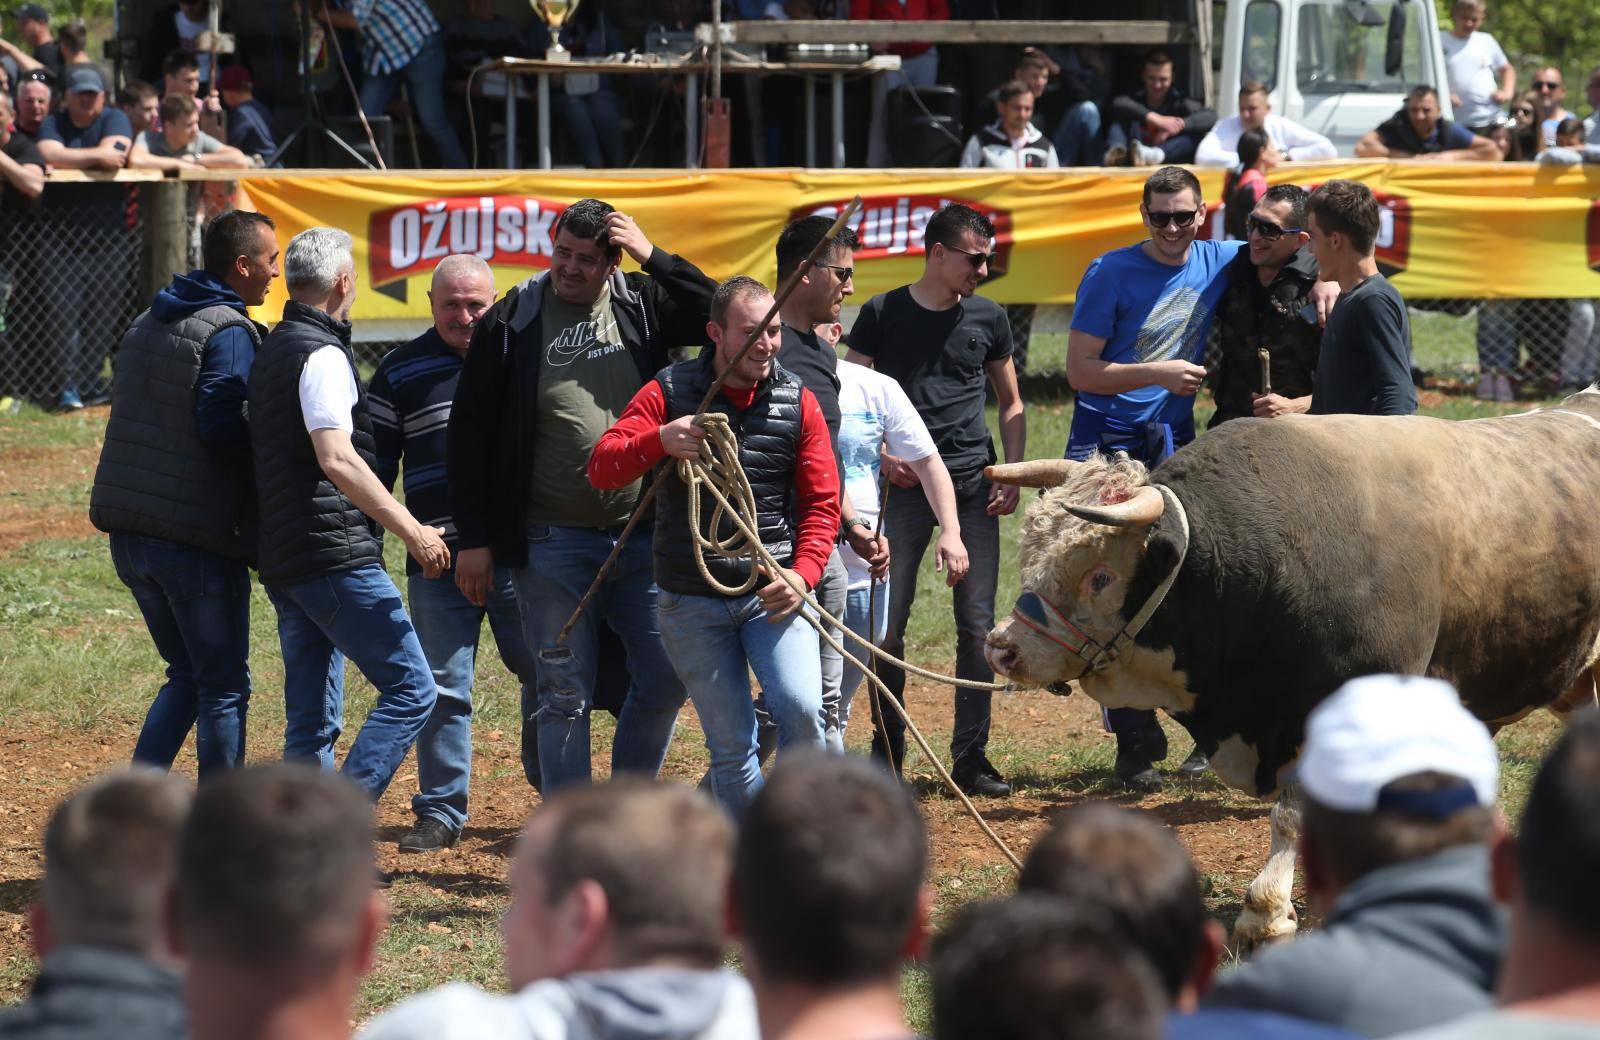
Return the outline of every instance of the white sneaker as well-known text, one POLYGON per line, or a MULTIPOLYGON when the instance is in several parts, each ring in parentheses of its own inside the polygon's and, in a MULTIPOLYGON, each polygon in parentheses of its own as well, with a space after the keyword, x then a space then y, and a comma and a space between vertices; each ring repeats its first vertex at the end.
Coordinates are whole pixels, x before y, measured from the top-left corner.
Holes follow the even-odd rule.
POLYGON ((1507 403, 1516 401, 1510 377, 1504 373, 1495 373, 1493 380, 1493 399, 1497 402, 1507 403))
POLYGON ((1476 399, 1488 401, 1495 399, 1494 394, 1495 374, 1485 370, 1480 376, 1475 394, 1476 399))

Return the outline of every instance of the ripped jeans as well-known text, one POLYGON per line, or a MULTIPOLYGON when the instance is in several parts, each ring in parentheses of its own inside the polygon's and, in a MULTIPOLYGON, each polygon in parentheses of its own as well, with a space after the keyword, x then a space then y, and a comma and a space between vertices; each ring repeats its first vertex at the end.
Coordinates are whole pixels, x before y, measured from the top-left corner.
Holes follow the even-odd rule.
POLYGON ((524 724, 536 720, 543 795, 548 796, 565 784, 588 782, 591 777, 589 716, 593 706, 600 624, 607 624, 622 639, 632 679, 617 724, 612 753, 611 774, 630 772, 654 777, 662 765, 686 693, 663 647, 657 617, 651 534, 647 524, 630 537, 611 572, 573 630, 565 647, 555 647, 553 642, 615 544, 618 530, 538 525, 528 525, 528 566, 512 573, 526 641, 534 657, 535 689, 533 703, 523 703, 524 724))

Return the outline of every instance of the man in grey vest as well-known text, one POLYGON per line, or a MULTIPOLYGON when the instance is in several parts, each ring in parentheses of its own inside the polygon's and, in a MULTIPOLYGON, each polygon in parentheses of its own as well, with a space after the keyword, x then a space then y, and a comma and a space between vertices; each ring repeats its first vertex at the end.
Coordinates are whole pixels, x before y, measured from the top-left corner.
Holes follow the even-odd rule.
POLYGON ((245 307, 261 305, 278 271, 278 248, 271 221, 261 214, 235 211, 219 216, 206 227, 203 243, 204 268, 175 278, 125 333, 116 357, 111 414, 91 496, 90 519, 107 534, 117 575, 131 589, 166 669, 166 679, 150 709, 133 755, 134 760, 169 769, 191 728, 197 725, 196 748, 201 778, 243 762, 250 679, 247 665, 249 586, 247 563, 254 557, 256 509, 249 467, 249 432, 245 409, 247 375, 264 330, 249 318, 245 307))
POLYGON ((314 760, 331 769, 343 719, 345 657, 354 662, 377 690, 377 701, 349 750, 343 771, 375 800, 383 793, 432 711, 438 692, 430 669, 398 589, 383 567, 381 533, 385 528, 402 539, 428 579, 439 576, 451 560, 441 529, 421 523, 389 493, 378 476, 372 415, 351 351, 349 314, 356 296, 356 274, 350 234, 333 228, 315 226, 293 237, 285 252, 285 277, 290 296, 281 321, 263 342, 250 374, 251 445, 261 505, 258 570, 276 611, 285 672, 285 758, 314 760))

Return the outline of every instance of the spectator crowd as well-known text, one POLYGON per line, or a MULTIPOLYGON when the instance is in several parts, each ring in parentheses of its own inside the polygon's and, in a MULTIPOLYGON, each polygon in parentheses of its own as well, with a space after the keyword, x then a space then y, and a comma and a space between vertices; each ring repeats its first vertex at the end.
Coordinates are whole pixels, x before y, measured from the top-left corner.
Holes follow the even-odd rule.
POLYGON ((1254 1037, 1278 1040, 1584 1038, 1600 1035, 1600 928, 1587 894, 1600 854, 1593 824, 1600 781, 1600 715, 1579 716, 1537 770, 1514 834, 1500 816, 1498 754, 1489 734, 1441 680, 1372 675, 1346 683, 1312 712, 1298 769, 1305 906, 1317 924, 1230 964, 1222 926, 1207 914, 1200 874, 1175 833, 1151 814, 1098 800, 1058 813, 1036 837, 1011 891, 966 903, 934 931, 927 826, 909 789, 864 760, 812 752, 784 754, 737 822, 692 788, 633 777, 562 789, 533 810, 507 863, 509 904, 499 922, 505 977, 493 988, 456 980, 407 998, 356 1025, 355 1003, 386 926, 386 899, 373 885, 372 805, 354 782, 298 763, 251 766, 189 786, 147 766, 107 774, 62 800, 44 830, 42 883, 27 920, 39 970, 29 998, 0 1012, 0 1037, 241 1040, 283 1036, 377 1040, 630 1040, 634 1038, 836 1040, 1075 1040, 1254 1037), (913 1032, 901 975, 913 963, 926 966, 928 1032, 913 1032))
MULTIPOLYGON (((135 191, 103 183, 72 187, 70 205, 42 187, 48 169, 177 171, 362 161, 405 165, 395 134, 408 128, 414 164, 451 168, 504 163, 491 123, 501 104, 470 71, 489 57, 540 56, 553 41, 542 20, 509 19, 477 0, 456 16, 442 17, 427 0, 346 0, 312 7, 307 78, 256 85, 252 68, 284 68, 283 54, 211 53, 209 0, 172 0, 143 25, 135 51, 115 67, 95 57, 82 22, 57 22, 36 2, 10 10, 0 40, 0 103, 7 106, 0 135, 0 292, 9 304, 0 343, 0 412, 28 399, 65 411, 107 399, 105 363, 133 296, 141 203, 135 191), (120 258, 102 291, 82 292, 85 254, 120 258)), ((868 166, 955 166, 1012 169, 1189 163, 1228 169, 1222 236, 1244 239, 1246 219, 1279 163, 1333 158, 1329 138, 1272 110, 1270 84, 1243 83, 1234 115, 1223 118, 1183 89, 1191 71, 1183 54, 1091 45, 962 50, 912 43, 889 46, 902 67, 855 86, 864 104, 847 106, 847 158, 868 166)), ((1521 95, 1512 61, 1484 26, 1483 0, 1460 0, 1442 37, 1452 120, 1434 88, 1418 84, 1399 110, 1356 142, 1356 156, 1565 164, 1600 161, 1600 68, 1589 76, 1587 118, 1569 110, 1561 69, 1541 67, 1521 95)), ((584 74, 561 77, 552 86, 558 163, 592 168, 676 164, 682 155, 681 78, 584 74)), ((560 43, 579 57, 605 58, 637 51, 682 54, 710 12, 704 0, 675 0, 643 10, 595 1, 582 5, 560 32, 560 43)), ((807 153, 793 112, 798 80, 748 74, 732 133, 735 165, 798 165, 807 153)), ((724 0, 725 17, 924 20, 995 15, 934 0, 812 0, 788 3, 724 0)), ((1518 304, 1490 301, 1479 322, 1480 397, 1509 401, 1517 395, 1518 304)), ((1569 300, 1558 360, 1543 367, 1551 390, 1587 385, 1600 363, 1594 300, 1569 300)), ((188 201, 202 218, 222 211, 221 186, 194 186, 188 201)), ((1033 308, 1008 307, 1022 366, 1033 308)))

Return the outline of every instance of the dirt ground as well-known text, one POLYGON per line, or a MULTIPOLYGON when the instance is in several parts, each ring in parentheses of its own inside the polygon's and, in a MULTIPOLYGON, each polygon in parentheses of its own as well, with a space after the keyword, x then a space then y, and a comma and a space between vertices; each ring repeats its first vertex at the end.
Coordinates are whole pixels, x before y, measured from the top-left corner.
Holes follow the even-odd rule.
MULTIPOLYGON (((986 820, 1022 856, 1056 811, 1085 799, 1109 797, 1151 811, 1176 829, 1224 912, 1263 861, 1269 844, 1268 805, 1229 797, 1211 780, 1192 790, 1175 784, 1159 795, 1135 798, 1104 793, 1104 770, 1074 777, 1061 753, 1111 739, 1100 731, 1098 708, 1081 695, 1064 699, 1033 693, 995 698, 995 745, 1011 747, 1025 774, 1014 797, 981 803, 986 820)), ((83 781, 127 761, 138 732, 139 719, 107 719, 89 730, 61 729, 45 719, 14 719, 0 735, 0 772, 7 792, 0 802, 0 965, 24 963, 28 956, 26 907, 36 896, 42 865, 41 831, 64 781, 83 781)), ((537 797, 521 778, 517 733, 480 729, 476 736, 471 821, 457 847, 430 857, 400 857, 393 845, 412 823, 408 797, 416 786, 414 760, 407 761, 379 808, 379 849, 383 868, 397 872, 397 885, 420 884, 468 899, 503 893, 506 866, 517 832, 537 797)), ((0 454, 0 561, 34 540, 85 537, 94 533, 82 506, 55 505, 51 491, 90 482, 98 451, 92 446, 15 447, 0 454)), ((924 762, 915 779, 931 827, 933 880, 957 902, 977 872, 1000 867, 1005 861, 954 800, 940 792, 924 762)), ((912 715, 931 729, 949 725, 949 688, 914 683, 909 691, 912 715)), ((686 710, 679 733, 698 731, 691 711, 686 710)), ((177 767, 193 773, 192 741, 177 767)), ((1172 763, 1188 752, 1187 742, 1174 742, 1172 763)))
MULTIPOLYGON (((27 956, 26 906, 35 898, 42 867, 41 831, 60 790, 60 780, 83 781, 126 762, 137 734, 137 721, 127 721, 80 732, 25 722, 8 726, 0 742, 8 795, 0 804, 0 965, 27 956)), ((520 777, 517 734, 491 730, 476 736, 471 821, 456 847, 429 857, 400 856, 394 844, 413 822, 408 797, 415 788, 414 762, 408 759, 379 808, 379 853, 383 869, 397 872, 397 884, 418 883, 464 898, 503 892, 506 866, 518 830, 538 798, 520 777)), ((1194 799, 1178 784, 1164 793, 1140 798, 1121 796, 1115 800, 1153 812, 1174 828, 1219 896, 1232 903, 1264 858, 1269 843, 1267 805, 1210 797, 1194 799)), ((1001 856, 954 800, 938 792, 930 776, 918 780, 931 830, 931 864, 935 880, 952 886, 955 898, 970 872, 1004 864, 1001 856)), ((1100 739, 1097 710, 1083 697, 1032 705, 1019 697, 997 704, 996 733, 1039 747, 1058 747, 1100 739)), ((1041 793, 1027 785, 1009 799, 983 801, 980 806, 991 826, 1021 856, 1061 808, 1105 794, 1065 793, 1055 784, 1041 793)), ((948 692, 915 686, 910 699, 914 718, 937 719, 949 711, 948 692)), ((192 746, 180 760, 178 769, 193 771, 192 746)), ((693 716, 686 712, 682 726, 694 728, 693 716)))

